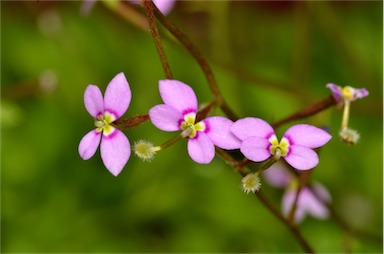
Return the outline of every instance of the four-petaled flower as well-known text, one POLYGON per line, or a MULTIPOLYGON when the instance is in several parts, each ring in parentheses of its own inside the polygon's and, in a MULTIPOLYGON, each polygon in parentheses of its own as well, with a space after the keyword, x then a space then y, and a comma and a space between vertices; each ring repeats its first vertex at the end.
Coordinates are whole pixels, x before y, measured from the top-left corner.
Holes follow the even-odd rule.
POLYGON ((90 115, 96 119, 94 123, 96 128, 85 135, 80 142, 79 147, 79 154, 86 161, 94 155, 101 140, 100 151, 102 160, 107 169, 116 177, 121 172, 128 160, 131 152, 129 140, 122 132, 111 124, 123 115, 128 108, 131 100, 131 91, 127 80, 123 73, 119 73, 111 80, 106 89, 104 99, 100 90, 96 85, 88 85, 85 91, 84 98, 85 106, 90 115))
POLYGON ((231 128, 232 133, 236 135, 242 142, 240 149, 244 156, 253 161, 258 162, 263 161, 272 156, 279 158, 282 157, 293 167, 299 170, 307 170, 316 166, 319 162, 317 153, 311 149, 321 147, 331 139, 331 135, 323 130, 313 126, 305 124, 300 124, 290 127, 283 136, 280 142, 279 142, 273 129, 267 122, 258 118, 248 117, 239 120, 234 123, 231 128))
POLYGON ((341 87, 331 83, 327 84, 326 87, 330 89, 335 100, 340 103, 347 101, 351 102, 369 95, 369 92, 364 88, 354 88, 349 86, 341 87))
MULTIPOLYGON (((326 204, 331 201, 331 196, 325 187, 318 182, 314 182, 311 187, 307 186, 303 187, 300 191, 295 212, 295 222, 300 223, 305 217, 307 213, 318 219, 325 219, 329 217, 329 210, 326 204)), ((282 162, 277 162, 267 170, 263 172, 264 179, 272 186, 280 188, 285 188, 285 192, 282 199, 282 210, 285 217, 289 217, 293 205, 294 205, 298 189, 298 182, 282 162)))
POLYGON ((188 139, 188 152, 191 158, 195 161, 202 164, 210 163, 214 157, 215 152, 214 145, 224 149, 238 149, 240 146, 240 142, 230 131, 230 127, 233 122, 225 117, 217 116, 208 117, 196 123, 196 117, 198 109, 198 104, 196 96, 192 88, 181 81, 173 80, 161 80, 159 83, 159 91, 164 104, 157 105, 150 109, 149 114, 151 120, 154 125, 161 130, 166 131, 189 131, 188 139))

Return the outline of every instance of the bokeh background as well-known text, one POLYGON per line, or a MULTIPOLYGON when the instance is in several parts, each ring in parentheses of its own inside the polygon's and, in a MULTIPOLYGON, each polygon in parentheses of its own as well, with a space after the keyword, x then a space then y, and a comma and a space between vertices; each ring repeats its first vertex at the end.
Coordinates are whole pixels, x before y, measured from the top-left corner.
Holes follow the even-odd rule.
MULTIPOLYGON (((74 252, 265 252, 302 252, 301 248, 287 229, 253 196, 242 193, 239 176, 217 156, 210 165, 198 165, 188 157, 185 139, 160 153, 149 163, 132 156, 122 173, 116 178, 104 168, 98 151, 89 161, 82 161, 77 152, 79 141, 93 126, 93 120, 84 108, 83 93, 88 84, 98 85, 103 91, 110 80, 119 72, 124 72, 130 84, 133 96, 126 117, 147 113, 151 107, 161 102, 157 86, 158 80, 165 78, 150 34, 132 22, 134 16, 126 11, 132 10, 144 17, 141 7, 129 3, 101 2, 84 7, 84 2, 1 1, 1 252, 31 253, 74 252)), ((343 110, 334 107, 299 122, 329 127, 334 137, 321 151, 319 166, 313 171, 312 178, 322 183, 331 192, 333 207, 352 228, 368 233, 362 237, 349 234, 332 219, 321 221, 308 217, 298 226, 317 252, 382 252, 383 170, 382 100, 383 10, 381 1, 290 1, 278 2, 246 1, 177 1, 168 16, 194 42, 211 64, 220 88, 229 104, 240 117, 255 116, 273 122, 328 96, 331 92, 324 86, 331 81, 342 86, 367 87, 369 96, 352 104, 350 126, 361 133, 361 141, 351 147, 339 141, 337 134, 343 110)), ((196 61, 160 26, 165 49, 175 78, 189 84, 195 89, 200 103, 207 103, 213 98, 196 61)), ((141 138, 161 144, 176 134, 161 132, 149 122, 125 132, 132 143, 141 138)), ((284 190, 271 188, 263 182, 264 191, 278 208, 284 190)), ((282 134, 291 123, 281 127, 277 132, 282 134)), ((223 114, 217 109, 214 114, 223 114)))

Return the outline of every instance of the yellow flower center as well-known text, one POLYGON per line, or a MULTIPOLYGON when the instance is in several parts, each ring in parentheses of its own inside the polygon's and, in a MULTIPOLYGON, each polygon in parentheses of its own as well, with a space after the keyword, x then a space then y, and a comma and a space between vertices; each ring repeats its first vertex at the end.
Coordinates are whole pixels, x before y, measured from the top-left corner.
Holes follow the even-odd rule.
POLYGON ((270 153, 273 155, 278 157, 283 156, 283 157, 287 155, 289 151, 289 146, 290 144, 288 139, 284 137, 282 138, 280 142, 279 143, 275 134, 268 139, 271 144, 270 148, 270 153))
POLYGON ((116 117, 108 112, 103 112, 105 113, 99 116, 98 116, 94 123, 96 127, 96 131, 99 132, 103 132, 104 135, 107 136, 111 134, 116 129, 110 124, 117 119, 116 118, 116 117))
POLYGON ((341 97, 346 100, 352 101, 354 97, 355 91, 355 89, 349 86, 344 86, 346 87, 341 88, 341 97))
POLYGON ((186 130, 188 128, 192 129, 189 135, 188 134, 189 138, 194 138, 196 135, 198 130, 199 131, 203 131, 207 128, 206 127, 205 123, 201 121, 195 124, 196 117, 196 113, 192 112, 185 115, 184 116, 184 120, 181 124, 180 127, 182 130, 186 130))

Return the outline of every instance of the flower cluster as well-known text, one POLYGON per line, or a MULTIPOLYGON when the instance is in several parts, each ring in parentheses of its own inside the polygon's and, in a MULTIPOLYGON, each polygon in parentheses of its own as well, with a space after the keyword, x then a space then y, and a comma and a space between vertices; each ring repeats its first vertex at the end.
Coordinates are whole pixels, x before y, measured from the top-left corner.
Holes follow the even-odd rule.
MULTIPOLYGON (((144 160, 150 161, 156 153, 167 148, 181 139, 187 139, 187 150, 191 159, 200 164, 209 164, 215 157, 215 146, 227 150, 239 149, 246 159, 252 162, 258 162, 267 161, 267 167, 255 172, 253 171, 242 179, 243 190, 248 193, 258 191, 261 185, 259 175, 282 157, 291 166, 297 170, 308 170, 317 166, 319 162, 318 153, 314 150, 324 145, 331 139, 331 135, 323 129, 307 124, 297 124, 288 128, 279 141, 272 126, 261 118, 249 117, 243 118, 234 122, 224 116, 209 116, 209 110, 198 110, 198 102, 195 92, 189 85, 177 80, 159 80, 159 91, 163 104, 156 105, 150 109, 148 114, 143 121, 149 119, 156 128, 168 132, 180 132, 177 136, 159 146, 154 146, 151 142, 143 140, 135 142, 133 149, 135 154, 144 160)), ((127 79, 123 73, 119 73, 111 80, 106 89, 104 97, 98 87, 94 85, 88 85, 85 91, 84 100, 86 109, 94 119, 94 128, 83 137, 79 145, 79 154, 85 160, 90 159, 95 153, 99 145, 102 160, 106 168, 115 176, 121 172, 130 158, 131 150, 129 139, 118 128, 123 127, 119 119, 128 109, 131 99, 131 91, 127 79)), ((327 84, 333 93, 335 99, 348 106, 349 102, 368 95, 366 89, 341 88, 331 84, 327 84)), ((351 139, 357 134, 344 126, 341 131, 351 139)), ((309 190, 303 189, 300 200, 308 200, 311 195, 309 190)), ((288 192, 286 200, 291 200, 292 194, 288 192)), ((298 209, 298 216, 303 213, 298 209)), ((285 180, 293 178, 287 176, 285 180)), ((309 211, 313 211, 307 207, 309 211)))

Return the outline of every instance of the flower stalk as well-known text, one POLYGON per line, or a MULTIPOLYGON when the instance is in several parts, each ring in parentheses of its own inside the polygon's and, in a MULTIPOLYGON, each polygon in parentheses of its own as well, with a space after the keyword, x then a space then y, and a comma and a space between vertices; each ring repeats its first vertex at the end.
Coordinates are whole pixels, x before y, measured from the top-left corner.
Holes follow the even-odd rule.
POLYGON ((156 6, 153 4, 151 0, 142 0, 143 5, 145 9, 150 28, 150 31, 154 40, 155 45, 166 77, 167 79, 171 79, 173 78, 172 74, 163 46, 161 42, 160 36, 156 23, 156 22, 153 11, 155 7, 158 10, 156 6))

